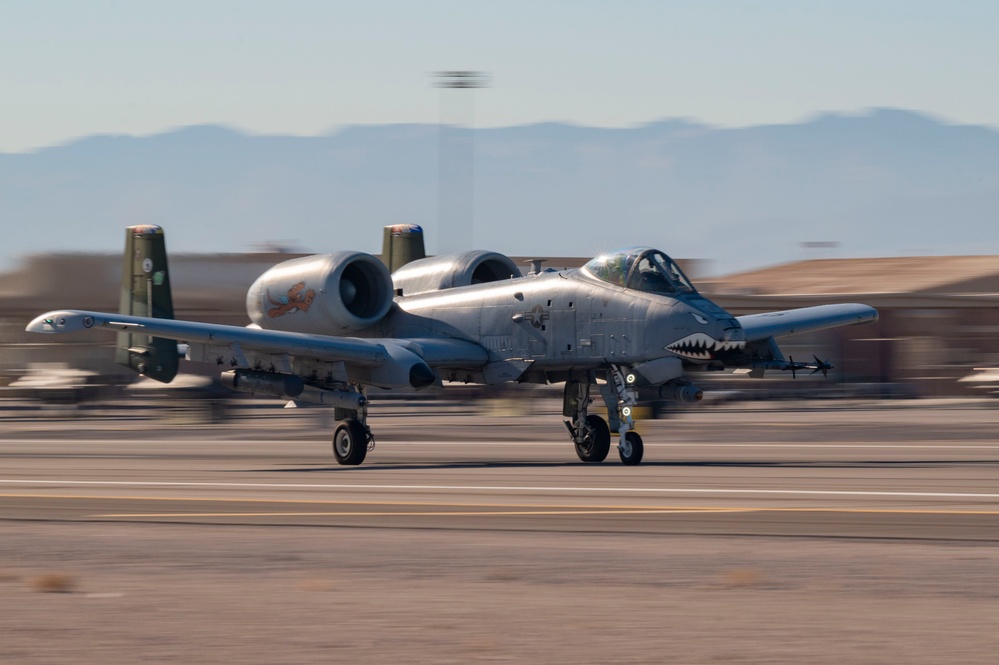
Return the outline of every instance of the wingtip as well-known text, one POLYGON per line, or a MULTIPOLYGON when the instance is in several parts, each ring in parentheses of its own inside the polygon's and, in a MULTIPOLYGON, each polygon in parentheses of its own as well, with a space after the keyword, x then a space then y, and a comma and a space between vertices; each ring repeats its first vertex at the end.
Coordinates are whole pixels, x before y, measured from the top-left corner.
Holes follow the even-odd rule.
POLYGON ((69 310, 60 310, 45 313, 32 320, 25 328, 26 332, 49 334, 55 334, 78 331, 93 327, 95 320, 93 316, 85 313, 69 310))

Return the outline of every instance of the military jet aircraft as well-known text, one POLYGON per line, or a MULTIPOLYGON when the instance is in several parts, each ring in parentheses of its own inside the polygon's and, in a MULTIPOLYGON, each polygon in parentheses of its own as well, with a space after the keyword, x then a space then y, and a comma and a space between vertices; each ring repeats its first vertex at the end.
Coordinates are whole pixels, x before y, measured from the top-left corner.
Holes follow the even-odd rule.
POLYGON ((150 224, 127 228, 120 313, 58 310, 38 316, 26 328, 33 333, 65 333, 94 328, 118 331, 117 361, 152 379, 169 383, 178 371, 178 348, 189 359, 221 367, 224 383, 236 390, 334 407, 336 422, 332 449, 339 464, 359 465, 375 442, 368 421, 367 388, 421 390, 445 381, 493 385, 508 382, 565 383, 563 417, 578 456, 583 462, 602 462, 609 453, 612 431, 617 434, 620 460, 628 465, 641 463, 644 441, 634 429, 634 406, 645 399, 697 402, 703 395, 690 379, 699 371, 737 369, 757 377, 767 370, 827 372, 833 366, 825 362, 803 363, 783 358, 775 337, 878 320, 877 310, 862 304, 827 305, 736 317, 701 295, 672 258, 652 247, 634 247, 599 255, 580 269, 542 271, 539 264, 524 277, 509 257, 485 250, 426 258, 421 228, 412 224, 385 228, 384 263, 368 253, 349 251, 291 259, 270 268, 249 289, 246 300, 251 325, 243 327, 174 320, 163 229, 150 224), (589 411, 595 389, 607 405, 607 419, 589 411))

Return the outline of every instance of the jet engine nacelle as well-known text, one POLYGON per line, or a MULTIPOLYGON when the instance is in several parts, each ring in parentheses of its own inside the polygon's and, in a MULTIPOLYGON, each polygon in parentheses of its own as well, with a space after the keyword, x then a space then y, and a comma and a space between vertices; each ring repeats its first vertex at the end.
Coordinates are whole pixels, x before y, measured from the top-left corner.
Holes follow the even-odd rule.
POLYGON ((463 253, 429 257, 408 263, 392 274, 395 289, 406 296, 463 286, 498 281, 521 276, 520 270, 510 258, 497 252, 474 250, 463 253))
POLYGON ((386 315, 393 302, 392 280, 386 267, 374 256, 361 252, 344 251, 326 255, 316 255, 289 260, 276 265, 259 277, 250 288, 247 295, 247 311, 251 321, 265 329, 329 335, 355 331, 374 325, 386 315))

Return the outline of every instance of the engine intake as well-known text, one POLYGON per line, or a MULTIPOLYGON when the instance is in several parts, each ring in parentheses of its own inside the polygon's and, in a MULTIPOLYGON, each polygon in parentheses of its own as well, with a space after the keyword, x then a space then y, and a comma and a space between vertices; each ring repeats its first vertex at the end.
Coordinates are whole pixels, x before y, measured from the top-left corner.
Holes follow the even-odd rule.
POLYGON ((521 276, 520 270, 510 258, 497 252, 474 250, 465 253, 435 256, 413 261, 398 269, 392 276, 395 288, 402 291, 402 295, 409 296, 451 288, 498 281, 521 276))
POLYGON ((362 252, 338 252, 333 254, 308 256, 283 262, 266 271, 250 288, 247 295, 247 311, 251 320, 262 328, 267 329, 318 334, 337 334, 359 330, 375 324, 385 316, 392 304, 393 296, 392 280, 386 267, 375 257, 362 252))

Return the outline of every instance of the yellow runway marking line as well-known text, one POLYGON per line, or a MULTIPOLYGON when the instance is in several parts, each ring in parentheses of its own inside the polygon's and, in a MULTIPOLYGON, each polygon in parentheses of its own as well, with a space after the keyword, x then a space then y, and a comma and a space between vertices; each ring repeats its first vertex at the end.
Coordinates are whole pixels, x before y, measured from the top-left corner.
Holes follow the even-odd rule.
POLYGON ((0 493, 0 498, 20 498, 152 502, 269 504, 331 506, 407 506, 415 508, 441 508, 450 510, 426 511, 301 511, 165 513, 105 513, 92 515, 92 517, 248 517, 361 516, 410 516, 417 517, 466 515, 473 516, 506 515, 526 516, 533 515, 627 515, 695 513, 816 513, 902 515, 962 515, 999 516, 999 510, 970 510, 903 508, 788 507, 750 506, 691 506, 687 505, 655 506, 614 505, 606 506, 576 506, 540 504, 464 503, 420 501, 371 501, 304 499, 255 499, 212 497, 153 497, 109 495, 31 494, 0 493), (483 510, 461 510, 475 507, 483 510))
POLYGON ((193 513, 128 513, 94 514, 91 518, 158 518, 259 517, 479 517, 502 516, 563 516, 689 514, 722 513, 796 513, 875 514, 889 514, 967 516, 998 516, 999 511, 977 511, 861 509, 829 508, 693 507, 651 507, 632 509, 611 508, 599 509, 544 509, 480 511, 393 511, 285 512, 215 512, 193 513))
MULTIPOLYGON (((0 498, 25 498, 122 501, 231 503, 258 504, 324 505, 365 506, 395 506, 457 508, 502 508, 521 509, 542 508, 558 510, 588 509, 601 510, 654 510, 673 509, 673 507, 620 505, 602 506, 577 506, 565 505, 509 503, 477 503, 459 502, 347 500, 313 499, 275 499, 204 497, 174 497, 152 496, 43 494, 42 494, 0 493, 0 498)), ((675 509, 690 510, 729 510, 727 507, 703 507, 683 506, 675 509)))
POLYGON ((636 486, 618 487, 590 486, 519 486, 415 484, 358 484, 258 483, 180 482, 148 481, 6 480, 0 478, 0 484, 43 486, 60 485, 103 487, 156 487, 162 492, 164 487, 197 488, 204 492, 209 488, 220 490, 264 490, 301 491, 314 490, 355 492, 350 496, 359 496, 369 490, 415 493, 436 492, 501 492, 505 493, 524 492, 554 494, 585 493, 590 496, 617 494, 660 496, 668 494, 741 496, 754 495, 787 496, 815 496, 885 497, 915 499, 961 499, 977 502, 984 499, 999 500, 999 492, 942 492, 916 491, 817 489, 741 488, 727 487, 640 487, 636 486))
POLYGON ((735 512, 874 514, 949 515, 998 516, 999 510, 977 510, 896 508, 800 507, 734 506, 701 506, 681 505, 659 506, 613 505, 603 506, 528 504, 429 502, 308 499, 258 499, 254 498, 131 496, 125 495, 85 495, 0 493, 0 498, 19 498, 191 503, 222 503, 339 506, 421 507, 450 508, 455 510, 427 512, 276 512, 176 513, 153 513, 101 514, 96 517, 185 516, 243 516, 358 515, 448 515, 477 515, 610 514, 649 514, 735 512), (459 510, 470 508, 486 509, 473 512, 459 510), (511 509, 506 511, 493 509, 511 509))
POLYGON ((151 518, 160 517, 183 518, 212 517, 391 517, 481 517, 504 516, 574 516, 659 514, 717 512, 730 513, 751 512, 751 510, 736 508, 653 508, 633 510, 603 509, 589 510, 532 510, 510 511, 457 511, 411 512, 400 511, 384 512, 307 512, 191 513, 97 514, 90 516, 94 518, 151 518))
MULTIPOLYGON (((392 501, 339 500, 277 499, 252 499, 209 497, 151 497, 107 495, 16 494, 0 493, 0 497, 55 499, 92 499, 118 501, 237 503, 312 505, 320 505, 412 507, 506 509, 514 509, 531 513, 541 509, 577 513, 586 510, 604 513, 610 511, 663 512, 725 511, 730 512, 748 510, 740 507, 654 506, 580 506, 528 504, 424 502, 392 501)), ((293 514, 323 514, 321 513, 284 513, 271 512, 258 514, 276 515, 293 514)), ((440 514, 472 514, 470 513, 443 512, 440 514)), ((365 515, 380 514, 372 512, 364 512, 365 515)), ((400 514, 415 515, 414 511, 400 514)), ((222 514, 245 514, 243 513, 218 513, 222 514)), ((198 513, 204 515, 209 513, 198 513)))

